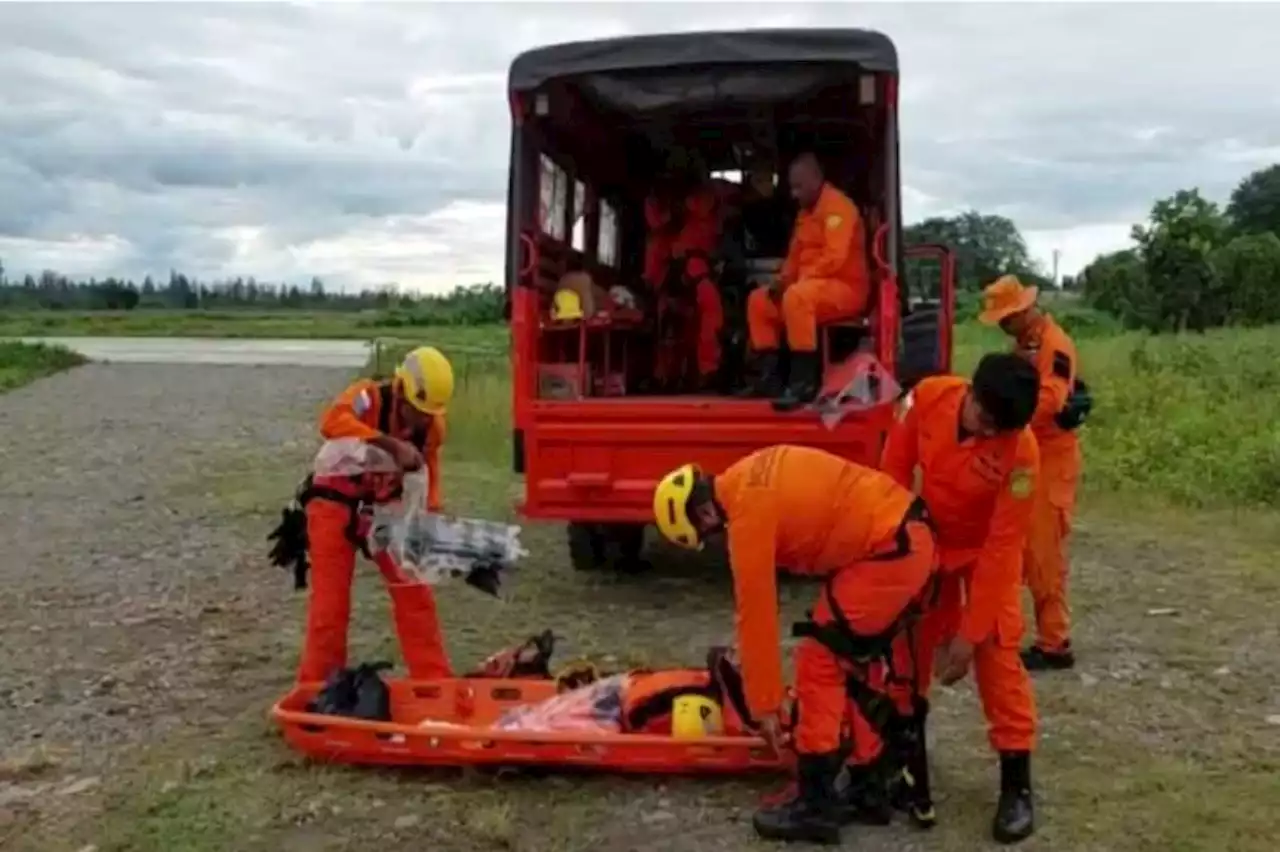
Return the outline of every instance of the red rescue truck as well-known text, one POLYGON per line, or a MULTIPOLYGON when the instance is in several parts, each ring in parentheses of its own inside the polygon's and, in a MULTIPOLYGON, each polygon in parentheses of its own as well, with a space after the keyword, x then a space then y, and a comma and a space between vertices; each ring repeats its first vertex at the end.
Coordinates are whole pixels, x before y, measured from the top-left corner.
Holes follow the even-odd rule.
POLYGON ((786 182, 788 161, 802 150, 817 153, 829 180, 854 199, 866 224, 867 254, 874 289, 869 317, 819 329, 825 371, 855 348, 872 353, 902 386, 950 368, 954 299, 954 260, 944 246, 903 246, 899 158, 899 78, 896 48, 878 32, 845 29, 712 32, 631 37, 548 46, 519 55, 510 67, 509 94, 513 123, 508 191, 507 302, 512 339, 514 470, 524 477, 523 517, 567 522, 572 563, 584 569, 610 562, 625 569, 638 564, 656 481, 673 467, 691 460, 714 472, 762 446, 788 442, 816 446, 862 463, 875 464, 892 414, 891 402, 859 410, 829 429, 811 409, 779 414, 767 400, 743 398, 733 392, 745 343, 745 293, 780 264, 794 210, 786 182), (725 197, 722 244, 714 259, 725 307, 723 393, 654 391, 655 323, 641 278, 646 238, 644 203, 674 149, 701 164, 725 197), (766 204, 783 224, 743 224, 743 172, 772 164, 776 190, 766 204), (555 293, 573 272, 586 272, 594 286, 576 290, 582 318, 552 311, 555 293), (637 297, 635 308, 618 287, 637 297))

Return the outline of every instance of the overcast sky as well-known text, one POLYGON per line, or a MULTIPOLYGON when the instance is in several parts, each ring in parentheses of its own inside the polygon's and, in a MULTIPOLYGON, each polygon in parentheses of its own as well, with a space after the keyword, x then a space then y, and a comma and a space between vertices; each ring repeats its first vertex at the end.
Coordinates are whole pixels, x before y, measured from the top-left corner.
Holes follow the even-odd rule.
POLYGON ((1047 267, 1053 248, 1061 248, 1064 273, 1127 241, 1127 231, 1157 197, 1192 184, 1222 201, 1245 173, 1280 160, 1280 5, 1190 5, 738 4, 605 4, 399 5, 0 4, 0 258, 10 275, 52 267, 73 276, 166 274, 171 266, 206 278, 240 275, 304 281, 314 273, 335 284, 439 288, 500 278, 509 121, 504 90, 507 66, 518 51, 551 42, 643 32, 781 26, 862 26, 886 31, 898 44, 903 77, 903 169, 908 220, 970 208, 1011 216, 1047 267))

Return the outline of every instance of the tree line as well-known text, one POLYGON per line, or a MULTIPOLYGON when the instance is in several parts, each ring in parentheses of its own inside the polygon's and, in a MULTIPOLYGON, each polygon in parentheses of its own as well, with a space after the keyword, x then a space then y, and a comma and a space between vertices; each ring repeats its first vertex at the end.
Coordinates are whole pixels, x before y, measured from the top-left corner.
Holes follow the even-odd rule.
POLYGON ((393 287, 348 291, 327 289, 320 278, 312 278, 309 287, 261 282, 252 277, 216 282, 200 281, 173 270, 167 280, 156 281, 149 275, 140 282, 114 277, 76 281, 49 269, 37 276, 27 274, 20 280, 6 278, 0 260, 0 310, 121 311, 156 309, 185 310, 322 311, 345 312, 373 311, 402 313, 412 316, 429 316, 440 324, 480 324, 502 322, 503 288, 491 283, 459 286, 445 295, 402 292, 393 287))
MULTIPOLYGON (((1132 227, 1133 247, 1098 257, 1077 276, 1063 278, 1062 288, 1081 291, 1086 302, 1130 327, 1152 331, 1195 330, 1229 324, 1257 325, 1280 322, 1280 164, 1250 174, 1235 188, 1224 210, 1192 188, 1155 202, 1146 221, 1132 227)), ((223 309, 339 311, 377 311, 412 324, 484 324, 504 321, 504 288, 491 283, 461 286, 444 295, 403 293, 392 287, 354 292, 327 289, 318 277, 307 287, 263 283, 251 278, 205 283, 173 270, 166 281, 112 279, 73 281, 54 271, 7 281, 0 262, 0 309, 60 310, 223 309)), ((963 302, 970 302, 984 285, 1009 272, 1043 288, 1053 286, 1042 267, 1032 259, 1018 226, 1006 217, 970 210, 951 217, 934 217, 909 225, 903 234, 906 245, 939 244, 949 247, 956 256, 957 287, 963 302)), ((933 287, 937 272, 907 265, 908 286, 933 287)))
POLYGON ((1146 222, 1133 225, 1130 248, 1097 257, 1080 275, 1077 283, 1088 303, 1119 318, 1127 327, 1155 332, 1184 330, 1197 331, 1225 325, 1254 326, 1280 322, 1280 163, 1254 172, 1244 178, 1232 192, 1225 209, 1203 197, 1197 188, 1181 190, 1154 203, 1146 222))

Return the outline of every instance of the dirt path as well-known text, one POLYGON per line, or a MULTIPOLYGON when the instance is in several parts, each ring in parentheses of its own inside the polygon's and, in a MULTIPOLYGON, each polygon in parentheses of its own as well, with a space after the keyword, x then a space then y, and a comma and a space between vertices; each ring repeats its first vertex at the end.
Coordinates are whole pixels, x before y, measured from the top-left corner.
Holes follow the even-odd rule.
MULTIPOLYGON (((315 405, 341 381, 344 373, 332 369, 89 365, 0 397, 0 543, 0 752, 0 847, 6 830, 91 791, 127 745, 157 740, 174 727, 227 709, 208 697, 222 672, 219 638, 257 611, 245 572, 235 573, 247 558, 262 562, 260 530, 230 528, 192 500, 206 475, 270 447, 302 459, 313 445, 309 430, 315 405)), ((275 572, 262 570, 264 583, 279 583, 275 572)))

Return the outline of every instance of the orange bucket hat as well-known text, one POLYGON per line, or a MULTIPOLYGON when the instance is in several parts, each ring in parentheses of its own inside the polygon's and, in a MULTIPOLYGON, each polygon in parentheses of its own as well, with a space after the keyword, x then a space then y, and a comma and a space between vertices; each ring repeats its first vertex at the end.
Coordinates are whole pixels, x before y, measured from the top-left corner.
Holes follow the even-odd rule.
POLYGON ((1023 286, 1015 275, 1004 275, 984 289, 982 310, 978 318, 981 323, 994 326, 1007 317, 1028 309, 1035 304, 1039 289, 1034 286, 1023 286))

